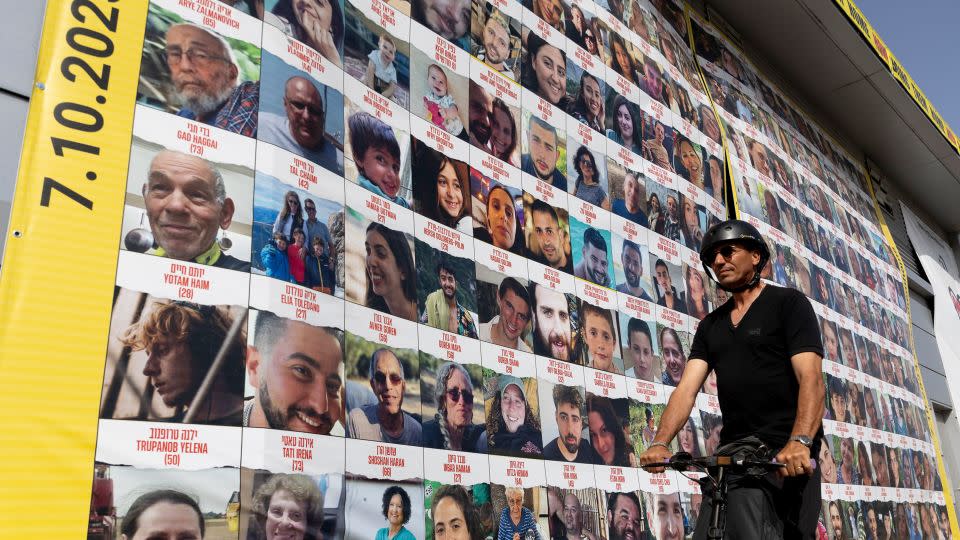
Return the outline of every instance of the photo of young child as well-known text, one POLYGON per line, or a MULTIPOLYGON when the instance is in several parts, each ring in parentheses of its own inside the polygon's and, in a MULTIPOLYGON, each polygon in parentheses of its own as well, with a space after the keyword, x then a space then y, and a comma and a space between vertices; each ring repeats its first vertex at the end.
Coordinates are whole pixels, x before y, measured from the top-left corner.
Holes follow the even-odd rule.
POLYGON ((401 183, 401 149, 396 135, 390 126, 369 113, 360 111, 353 114, 348 118, 349 139, 353 158, 358 174, 355 182, 374 193, 406 208, 410 208, 408 201, 400 195, 401 183))
POLYGON ((423 97, 423 102, 426 113, 426 119, 435 125, 458 137, 466 137, 463 123, 460 117, 460 111, 453 97, 449 94, 448 78, 444 69, 435 63, 429 65, 427 69, 427 91, 423 97))

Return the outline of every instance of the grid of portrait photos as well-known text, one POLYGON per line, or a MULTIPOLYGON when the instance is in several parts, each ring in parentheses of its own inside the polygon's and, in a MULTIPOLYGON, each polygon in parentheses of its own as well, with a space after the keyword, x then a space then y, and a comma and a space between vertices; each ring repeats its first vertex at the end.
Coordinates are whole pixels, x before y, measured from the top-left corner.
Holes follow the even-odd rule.
MULTIPOLYGON (((827 453, 840 480, 824 490, 848 512, 909 513, 933 502, 935 467, 907 347, 902 284, 877 226, 857 168, 780 99, 778 116, 755 98, 750 122, 712 105, 727 103, 705 86, 690 46, 684 7, 669 0, 523 0, 150 0, 146 26, 102 396, 89 534, 132 537, 159 524, 177 523, 187 537, 392 539, 473 538, 672 538, 691 535, 700 507, 699 483, 673 472, 649 474, 637 465, 683 372, 699 320, 728 298, 704 273, 698 254, 704 231, 727 216, 726 170, 792 220, 813 226, 813 247, 739 197, 742 211, 776 242, 773 282, 800 288, 817 301, 829 353, 826 378, 845 407, 827 422, 827 453), (725 152, 723 134, 764 145, 793 184, 748 164, 742 141, 725 152), (862 457, 850 475, 844 444, 890 458, 886 479, 862 457)), ((700 456, 715 453, 722 424, 712 375, 672 449, 700 456)), ((730 62, 744 78, 747 64, 701 57, 709 80, 754 97, 753 87, 724 72, 730 62)), ((723 41, 700 26, 694 36, 721 49, 723 41)))
POLYGON ((819 459, 824 503, 821 524, 829 538, 937 537, 946 514, 935 453, 909 341, 909 325, 901 273, 880 228, 862 164, 842 149, 752 65, 745 55, 716 29, 694 17, 692 27, 696 52, 725 133, 738 208, 742 216, 758 227, 773 249, 764 277, 775 284, 799 289, 809 297, 818 316, 825 353, 826 415, 819 459))

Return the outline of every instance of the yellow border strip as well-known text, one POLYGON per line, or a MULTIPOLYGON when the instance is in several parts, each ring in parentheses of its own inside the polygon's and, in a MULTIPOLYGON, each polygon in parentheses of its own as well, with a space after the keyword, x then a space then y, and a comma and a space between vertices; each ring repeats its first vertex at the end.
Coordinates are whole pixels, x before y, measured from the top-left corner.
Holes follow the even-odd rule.
POLYGON ((692 27, 693 12, 688 3, 684 2, 684 13, 687 26, 689 46, 704 92, 708 99, 710 107, 713 113, 721 134, 721 143, 724 154, 724 165, 725 173, 724 188, 731 196, 724 196, 724 204, 727 209, 727 217, 740 219, 740 213, 736 187, 734 182, 727 141, 727 137, 721 116, 709 90, 707 82, 698 58, 692 27), (732 206, 727 205, 728 200, 733 202, 732 206))
POLYGON ((953 503, 952 488, 941 456, 942 452, 932 412, 923 382, 912 329, 912 315, 910 305, 910 296, 908 279, 903 261, 881 211, 871 176, 865 163, 862 172, 867 177, 867 183, 877 218, 886 241, 895 258, 902 277, 902 285, 904 289, 907 318, 907 323, 910 339, 910 347, 914 360, 914 369, 918 384, 921 397, 924 403, 924 408, 932 441, 936 454, 938 472, 941 479, 944 500, 951 526, 951 535, 955 538, 960 537, 960 528, 953 503))
POLYGON ((48 0, 0 284, 0 474, 0 531, 9 538, 83 538, 87 525, 105 351, 107 341, 138 78, 148 0, 95 0, 91 2, 48 0), (61 144, 61 157, 55 151, 55 143, 61 144))
POLYGON ((886 45, 853 0, 833 0, 836 5, 871 47, 893 76, 904 88, 917 105, 959 155, 960 153, 960 141, 955 133, 943 119, 941 115, 886 45))

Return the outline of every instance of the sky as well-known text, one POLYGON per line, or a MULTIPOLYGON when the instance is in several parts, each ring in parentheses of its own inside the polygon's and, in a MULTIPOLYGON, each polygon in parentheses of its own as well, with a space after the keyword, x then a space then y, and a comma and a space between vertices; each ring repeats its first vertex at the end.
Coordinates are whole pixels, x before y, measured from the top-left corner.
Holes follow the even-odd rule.
POLYGON ((960 101, 957 90, 960 86, 960 71, 958 61, 960 46, 955 34, 960 27, 960 3, 956 0, 917 0, 909 2, 886 0, 855 0, 858 6, 887 45, 955 133, 960 131, 960 101))

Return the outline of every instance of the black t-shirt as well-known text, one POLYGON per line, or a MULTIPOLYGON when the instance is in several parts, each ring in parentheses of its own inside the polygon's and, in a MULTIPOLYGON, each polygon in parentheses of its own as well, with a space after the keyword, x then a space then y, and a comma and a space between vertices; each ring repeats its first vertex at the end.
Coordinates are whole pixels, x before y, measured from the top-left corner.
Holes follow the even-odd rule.
MULTIPOLYGON (((596 462, 596 455, 591 445, 588 441, 581 439, 579 445, 577 457, 572 461, 576 463, 592 464, 596 462)), ((559 449, 559 438, 553 440, 544 447, 543 452, 543 458, 558 461, 567 461, 559 449)))
MULTIPOLYGON (((814 352, 823 357, 823 346, 816 317, 808 299, 795 289, 766 285, 735 329, 730 318, 733 306, 732 298, 703 319, 696 332, 689 357, 704 360, 716 372, 719 404, 723 418, 721 445, 754 434, 772 447, 782 447, 790 436, 796 417, 799 385, 791 364, 791 356, 804 352, 814 352)), ((817 448, 823 428, 814 439, 817 448)))

